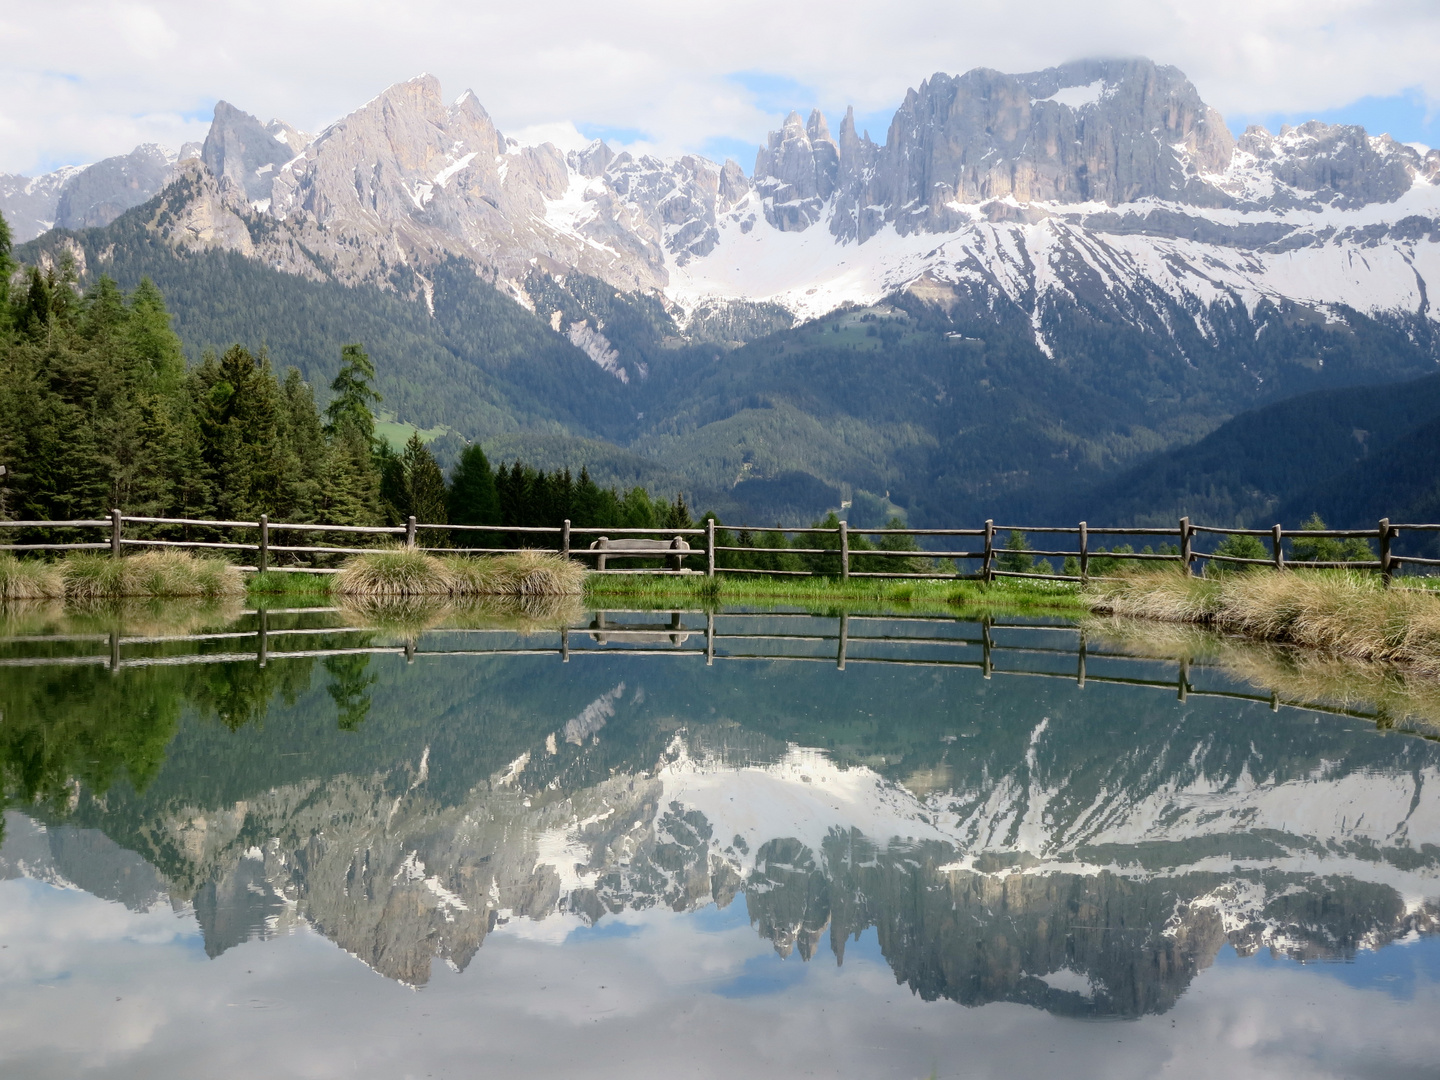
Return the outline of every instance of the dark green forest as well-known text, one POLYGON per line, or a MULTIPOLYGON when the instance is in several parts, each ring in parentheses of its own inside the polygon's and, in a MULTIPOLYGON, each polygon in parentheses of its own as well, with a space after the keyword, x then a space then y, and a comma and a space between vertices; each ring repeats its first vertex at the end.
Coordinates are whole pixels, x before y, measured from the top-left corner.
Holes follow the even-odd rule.
POLYGON ((266 348, 253 352, 237 343, 188 365, 161 291, 144 277, 128 296, 104 274, 82 291, 70 262, 25 268, 13 284, 9 245, 0 226, 0 451, 0 515, 9 520, 95 519, 118 507, 130 515, 249 520, 264 512, 279 521, 358 525, 402 522, 408 515, 430 523, 554 525, 567 516, 587 526, 691 525, 683 496, 670 504, 638 487, 624 494, 596 484, 585 470, 573 483, 568 472, 542 473, 517 461, 494 472, 479 445, 462 452, 449 484, 418 434, 398 454, 375 434, 377 369, 363 346, 341 344, 324 409, 296 366, 277 373, 266 348))
POLYGON ((1181 514, 1216 526, 1265 527, 1277 522, 1293 528, 1315 513, 1336 528, 1373 528, 1380 517, 1411 523, 1440 522, 1440 374, 1400 383, 1311 392, 1239 415, 1193 445, 1162 453, 1109 481, 1077 490, 1066 507, 1067 515, 1138 524, 1172 524, 1181 514))

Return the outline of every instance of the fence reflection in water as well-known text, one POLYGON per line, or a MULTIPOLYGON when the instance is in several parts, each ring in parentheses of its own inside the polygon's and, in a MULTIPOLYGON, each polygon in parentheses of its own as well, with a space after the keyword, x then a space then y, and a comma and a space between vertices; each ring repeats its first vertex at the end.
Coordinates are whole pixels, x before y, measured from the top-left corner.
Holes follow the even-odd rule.
POLYGON ((1089 683, 1150 687, 1173 692, 1182 703, 1192 697, 1216 697, 1313 710, 1389 724, 1382 712, 1232 689, 1234 678, 1185 657, 1144 656, 1090 644, 1083 625, 1051 620, 958 619, 944 616, 836 613, 602 610, 585 622, 523 632, 511 627, 442 627, 399 637, 376 626, 346 625, 344 608, 251 609, 238 614, 254 628, 190 634, 61 633, 0 637, 0 668, 104 665, 115 671, 143 667, 251 662, 263 667, 272 661, 357 655, 398 655, 411 664, 418 658, 505 656, 557 657, 563 663, 585 656, 661 656, 713 665, 720 662, 827 663, 842 671, 850 664, 975 669, 987 680, 996 675, 1067 679, 1083 688, 1089 683), (335 619, 333 626, 272 626, 272 621, 283 617, 335 619), (146 647, 194 644, 195 651, 147 656, 146 647), (52 651, 56 645, 77 647, 71 655, 23 655, 28 651, 52 651))

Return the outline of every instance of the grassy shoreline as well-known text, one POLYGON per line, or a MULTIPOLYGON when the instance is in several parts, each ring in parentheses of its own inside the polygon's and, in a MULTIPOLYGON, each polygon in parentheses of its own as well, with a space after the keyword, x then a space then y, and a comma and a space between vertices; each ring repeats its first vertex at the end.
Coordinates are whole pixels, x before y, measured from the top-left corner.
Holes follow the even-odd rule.
POLYGON ((1328 570, 1235 573, 1214 577, 1191 577, 1174 570, 1132 573, 1121 579, 1091 584, 1078 599, 1096 613, 1134 619, 1195 624, 1256 640, 1296 646, 1358 661, 1395 663, 1429 675, 1440 675, 1440 595, 1429 589, 1384 588, 1379 576, 1358 571, 1328 570))
MULTIPOLYGON (((1087 611, 1079 602, 1079 590, 1073 585, 1003 579, 992 584, 951 579, 853 580, 846 582, 829 578, 786 579, 765 576, 709 578, 698 575, 655 575, 587 576, 583 586, 583 597, 593 605, 622 604, 653 608, 669 606, 713 606, 721 604, 884 606, 952 611, 996 609, 1077 615, 1087 611)), ((331 601, 339 596, 334 575, 274 573, 251 575, 247 583, 251 598, 331 601)))

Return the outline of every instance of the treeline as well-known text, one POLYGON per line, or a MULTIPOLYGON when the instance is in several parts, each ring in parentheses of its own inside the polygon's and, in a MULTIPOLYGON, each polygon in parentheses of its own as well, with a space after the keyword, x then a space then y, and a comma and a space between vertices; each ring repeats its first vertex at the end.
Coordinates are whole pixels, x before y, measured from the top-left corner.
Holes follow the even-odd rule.
MULTIPOLYGON (((406 466, 374 439, 374 367, 360 346, 346 346, 328 408, 321 414, 312 391, 294 368, 277 377, 268 356, 237 345, 188 368, 160 292, 145 280, 127 297, 105 276, 83 293, 76 289, 73 267, 64 264, 44 270, 31 267, 0 301, 0 388, 0 513, 11 519, 95 518, 116 506, 133 515, 234 519, 265 513, 288 520, 370 525, 386 518, 382 482, 406 466)), ((8 285, 12 273, 6 248, 0 247, 0 276, 8 285)))
POLYGON ((161 292, 147 279, 127 296, 106 276, 81 292, 72 263, 26 268, 17 278, 5 225, 0 218, 0 467, 0 520, 98 519, 115 507, 137 516, 254 520, 262 512, 277 521, 355 525, 401 524, 412 515, 422 522, 552 526, 569 516, 578 526, 685 527, 693 523, 682 496, 669 503, 639 488, 627 493, 601 488, 587 475, 543 474, 518 462, 493 472, 479 446, 468 446, 449 483, 418 435, 397 454, 376 433, 376 367, 360 344, 346 345, 324 410, 295 367, 278 374, 268 354, 235 345, 188 367, 161 292))

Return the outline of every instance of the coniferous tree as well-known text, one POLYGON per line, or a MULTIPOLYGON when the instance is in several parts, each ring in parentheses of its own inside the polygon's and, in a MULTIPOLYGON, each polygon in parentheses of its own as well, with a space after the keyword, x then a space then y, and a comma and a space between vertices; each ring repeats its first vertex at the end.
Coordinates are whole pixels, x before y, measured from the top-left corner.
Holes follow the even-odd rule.
POLYGON ((10 321, 9 300, 10 280, 14 272, 12 232, 4 217, 0 214, 0 334, 7 329, 10 321))
POLYGON ((481 446, 471 443, 461 454, 452 474, 447 503, 448 520, 454 524, 484 525, 501 523, 499 502, 495 475, 481 446))
POLYGON ((341 366, 330 387, 333 397, 326 411, 328 431, 332 434, 338 434, 347 429, 353 429, 364 436, 365 440, 373 440, 375 419, 370 405, 380 403, 383 399, 373 386, 376 375, 373 363, 360 344, 342 346, 341 366))
POLYGON ((387 501, 394 507, 401 522, 412 515, 420 523, 445 523, 447 518, 444 476, 417 431, 412 434, 401 454, 387 460, 384 481, 387 501))
MULTIPOLYGON (((311 391, 294 369, 277 381, 268 356, 235 345, 188 371, 160 291, 145 278, 128 297, 103 275, 82 293, 71 261, 29 269, 12 289, 7 228, 0 218, 0 301, 0 364, 0 514, 40 519, 103 516, 111 507, 156 516, 249 518, 260 512, 285 520, 370 524, 382 521, 374 433, 374 366, 360 346, 346 346, 324 423, 311 391)), ((431 501, 441 486, 436 469, 425 474, 431 501)))
POLYGON ((996 560, 998 569, 1012 573, 1027 573, 1033 571, 1035 564, 1034 556, 1026 553, 1027 541, 1025 534, 1018 530, 1011 530, 1008 537, 1003 551, 996 560))

